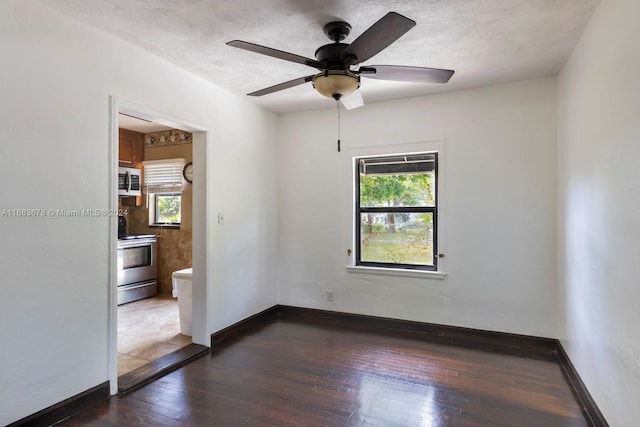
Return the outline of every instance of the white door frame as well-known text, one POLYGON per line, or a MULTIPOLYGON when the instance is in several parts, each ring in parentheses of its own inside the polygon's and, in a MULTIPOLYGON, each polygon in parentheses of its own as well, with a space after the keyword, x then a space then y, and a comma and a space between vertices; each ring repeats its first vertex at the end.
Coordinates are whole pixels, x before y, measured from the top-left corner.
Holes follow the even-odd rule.
MULTIPOLYGON (((118 207, 117 175, 118 171, 118 112, 194 133, 192 142, 194 171, 193 188, 193 226, 192 231, 193 241, 192 245, 193 249, 192 263, 193 273, 193 334, 192 339, 194 343, 209 346, 210 340, 207 315, 208 311, 207 296, 207 232, 208 228, 206 210, 207 146, 208 132, 207 128, 198 124, 112 96, 111 95, 110 118, 110 154, 109 159, 110 181, 109 207, 111 212, 116 212, 118 207)), ((108 349, 108 374, 111 394, 118 394, 117 376, 117 230, 118 224, 117 215, 111 215, 110 220, 109 290, 108 349)))

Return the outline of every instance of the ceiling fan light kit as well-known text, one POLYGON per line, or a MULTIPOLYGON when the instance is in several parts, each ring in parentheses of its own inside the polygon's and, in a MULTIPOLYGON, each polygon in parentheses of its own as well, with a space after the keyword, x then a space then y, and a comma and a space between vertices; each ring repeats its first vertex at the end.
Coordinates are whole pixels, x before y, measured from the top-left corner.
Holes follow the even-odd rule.
POLYGON ((351 95, 354 92, 360 87, 360 76, 347 70, 327 70, 318 74, 313 77, 313 85, 317 92, 326 97, 335 99, 337 101, 342 97, 351 95))
POLYGON ((342 21, 331 22, 323 26, 323 32, 334 42, 318 48, 315 53, 316 60, 283 51, 239 40, 229 41, 227 45, 315 68, 321 72, 282 83, 248 94, 252 96, 261 96, 303 84, 311 81, 315 89, 324 96, 338 100, 348 109, 360 107, 363 103, 359 90, 361 77, 384 80, 426 83, 447 83, 454 73, 453 70, 392 65, 362 66, 361 64, 388 47, 416 25, 415 21, 395 12, 389 12, 349 44, 341 42, 350 34, 351 25, 342 21))

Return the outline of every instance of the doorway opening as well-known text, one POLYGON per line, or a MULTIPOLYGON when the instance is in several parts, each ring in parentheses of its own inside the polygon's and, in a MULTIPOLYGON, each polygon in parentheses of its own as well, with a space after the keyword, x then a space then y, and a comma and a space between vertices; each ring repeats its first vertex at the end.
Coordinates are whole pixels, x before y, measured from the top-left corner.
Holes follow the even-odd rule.
POLYGON ((190 132, 118 113, 118 158, 119 170, 133 170, 141 175, 140 190, 133 196, 118 196, 119 223, 118 242, 118 328, 117 332, 118 378, 192 343, 191 280, 187 277, 192 268, 192 176, 186 172, 193 159, 193 136, 190 132), (127 273, 140 269, 153 271, 141 281, 134 274, 131 285, 120 281, 122 268, 128 268, 127 273), (182 294, 178 294, 178 286, 182 294))
MULTIPOLYGON (((167 369, 167 363, 176 365, 203 352, 208 342, 206 331, 206 259, 202 256, 192 256, 196 249, 207 245, 203 238, 206 227, 205 201, 206 131, 202 128, 148 109, 112 99, 112 168, 114 172, 112 206, 116 206, 120 216, 112 222, 110 339, 109 350, 111 394, 124 390, 167 369), (145 169, 150 179, 155 166, 180 162, 173 187, 163 185, 153 187, 151 179, 145 180, 145 169), (122 171, 139 175, 139 191, 123 195, 122 171), (136 276, 136 269, 145 270, 145 277, 136 276)), ((130 188, 128 174, 125 187, 130 188)))

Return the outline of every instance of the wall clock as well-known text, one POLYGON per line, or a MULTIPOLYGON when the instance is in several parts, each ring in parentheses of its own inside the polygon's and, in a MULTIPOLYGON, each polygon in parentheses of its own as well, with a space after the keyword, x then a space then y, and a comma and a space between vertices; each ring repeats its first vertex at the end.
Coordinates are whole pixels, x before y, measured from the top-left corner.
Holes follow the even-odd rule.
POLYGON ((192 162, 189 162, 184 166, 183 171, 183 176, 186 181, 190 183, 194 182, 193 181, 193 166, 192 162))

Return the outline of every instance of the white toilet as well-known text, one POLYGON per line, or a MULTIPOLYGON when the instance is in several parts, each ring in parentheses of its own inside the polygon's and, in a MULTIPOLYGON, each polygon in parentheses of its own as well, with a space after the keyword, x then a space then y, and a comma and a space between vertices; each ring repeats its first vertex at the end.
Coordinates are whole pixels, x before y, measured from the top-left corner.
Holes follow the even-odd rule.
POLYGON ((192 336, 192 268, 187 269, 179 270, 172 273, 172 295, 174 298, 178 298, 178 303, 180 323, 180 333, 187 336, 192 336))

